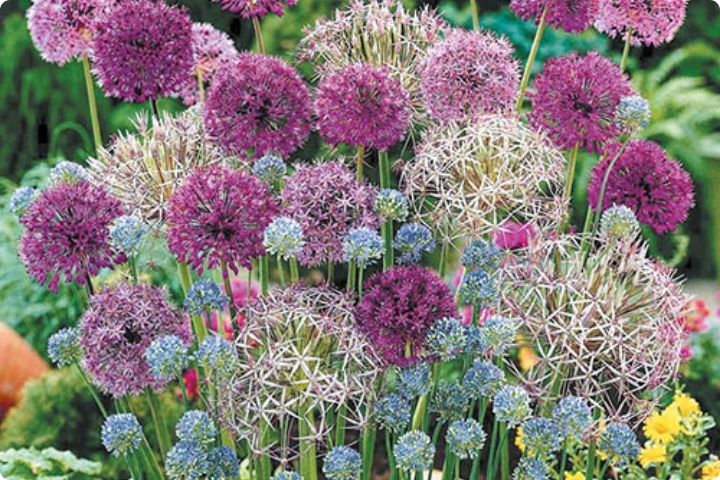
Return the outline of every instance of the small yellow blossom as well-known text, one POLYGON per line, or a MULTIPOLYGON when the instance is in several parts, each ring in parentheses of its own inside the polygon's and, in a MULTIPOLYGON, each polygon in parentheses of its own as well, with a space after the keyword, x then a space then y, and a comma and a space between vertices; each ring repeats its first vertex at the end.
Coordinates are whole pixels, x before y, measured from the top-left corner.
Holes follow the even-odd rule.
POLYGON ((585 480, 586 478, 584 474, 580 472, 575 473, 565 472, 564 475, 564 480, 585 480))
POLYGON ((516 446, 520 451, 520 452, 524 452, 525 450, 525 446, 524 444, 522 435, 523 435, 522 431, 522 427, 519 427, 516 429, 515 440, 514 442, 516 446))
POLYGON ((676 408, 683 420, 684 419, 700 415, 702 412, 698 402, 689 395, 681 392, 677 392, 674 397, 673 402, 667 408, 676 408))
POLYGON ((703 466, 701 472, 701 480, 717 480, 720 476, 720 460, 715 460, 703 466))
POLYGON ((526 347, 520 347, 518 354, 518 358, 519 364, 522 370, 526 372, 533 368, 537 364, 539 360, 536 354, 532 348, 526 347))
POLYGON ((638 458, 639 462, 643 468, 647 468, 650 464, 660 464, 665 462, 667 458, 666 455, 666 447, 662 444, 647 444, 641 451, 638 458))
POLYGON ((661 413, 654 411, 645 421, 643 430, 646 437, 653 442, 661 444, 666 444, 672 441, 681 431, 680 415, 677 408, 667 408, 661 413))

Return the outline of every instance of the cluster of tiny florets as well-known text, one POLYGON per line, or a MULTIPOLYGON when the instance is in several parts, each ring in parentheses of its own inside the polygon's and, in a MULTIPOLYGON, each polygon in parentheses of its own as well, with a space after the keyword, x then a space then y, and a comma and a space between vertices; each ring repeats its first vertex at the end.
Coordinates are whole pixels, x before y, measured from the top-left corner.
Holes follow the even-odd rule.
POLYGON ((545 10, 545 22, 550 26, 561 29, 570 33, 578 33, 588 28, 595 21, 599 8, 600 0, 511 0, 510 9, 523 20, 533 19, 537 25, 540 21, 545 10))
POLYGON ((477 359, 466 372, 463 377, 462 382, 463 387, 469 394, 473 400, 486 399, 491 399, 505 384, 505 376, 504 371, 489 361, 477 359))
POLYGON ((400 253, 396 260, 398 264, 403 265, 416 264, 420 262, 423 253, 429 253, 435 250, 436 244, 431 232, 429 228, 424 225, 417 223, 408 223, 402 225, 396 234, 393 243, 393 248, 400 253))
POLYGON ((10 199, 8 205, 8 210, 19 218, 22 217, 35 199, 39 193, 35 188, 27 186, 21 186, 16 189, 10 199))
POLYGON ((446 440, 450 451, 460 459, 464 459, 468 458, 473 459, 479 456, 485 443, 486 435, 482 428, 482 425, 476 420, 471 418, 467 419, 456 420, 450 423, 446 435, 446 440))
POLYGON ((610 423, 602 433, 598 445, 599 449, 615 461, 622 464, 634 460, 640 452, 640 445, 634 432, 627 424, 621 423, 610 423))
POLYGON ((206 412, 201 410, 191 410, 184 413, 178 421, 176 425, 176 435, 180 441, 195 442, 202 444, 208 444, 214 442, 218 431, 212 420, 206 412))
POLYGON ((466 332, 465 328, 459 320, 455 318, 444 318, 438 320, 432 325, 427 334, 426 341, 426 345, 427 351, 430 355, 439 357, 440 359, 447 360, 454 358, 464 351, 466 342, 466 332))
POLYGON ((395 221, 402 222, 408 217, 408 204, 407 200, 402 193, 397 190, 389 188, 386 188, 379 191, 374 202, 374 210, 384 221, 395 221))
POLYGON ((182 339, 174 335, 166 335, 153 340, 145 351, 144 356, 152 374, 158 380, 170 381, 179 377, 187 366, 189 362, 188 351, 188 347, 182 339))
POLYGON ((285 6, 290 7, 296 5, 298 0, 212 0, 219 4, 223 9, 237 14, 244 18, 249 18, 258 19, 263 17, 270 13, 273 13, 278 16, 283 16, 285 6))
POLYGON ((409 400, 403 395, 396 393, 390 393, 380 398, 375 404, 374 409, 374 414, 377 421, 383 428, 396 432, 402 432, 409 425, 412 414, 412 406, 409 400))
POLYGON ((358 480, 362 472, 362 460, 360 454, 355 450, 346 446, 337 446, 327 453, 324 460, 323 468, 323 472, 328 480, 358 480))
POLYGON ((48 355, 52 362, 60 368, 78 363, 81 359, 83 355, 83 351, 80 342, 81 330, 77 327, 68 327, 60 330, 51 336, 48 341, 48 355))
POLYGON ((377 260, 381 259, 384 251, 384 243, 382 238, 375 230, 365 227, 361 227, 350 230, 343 239, 343 259, 347 262, 355 262, 358 267, 362 269, 374 264, 377 260))
POLYGON ((617 239, 632 240, 640 233, 640 225, 632 209, 624 205, 614 205, 602 213, 600 224, 600 232, 604 237, 617 239))
POLYGON ((138 449, 142 441, 143 435, 142 428, 136 417, 132 414, 124 413, 122 414, 115 414, 108 417, 102 426, 101 435, 102 442, 107 451, 111 453, 115 456, 123 456, 131 453, 138 449))
POLYGON ((78 183, 89 179, 87 170, 82 165, 72 162, 63 160, 53 167, 48 174, 48 185, 53 186, 63 183, 78 183))
POLYGON ((596 29, 607 34, 613 38, 620 38, 624 40, 629 32, 631 45, 658 46, 673 39, 684 20, 687 6, 687 0, 622 0, 618 1, 601 1, 598 15, 594 23, 596 29))
POLYGON ((124 215, 116 218, 110 226, 109 231, 110 239, 109 237, 110 244, 129 258, 136 256, 139 252, 148 233, 150 228, 139 216, 133 214, 129 215, 124 215))
POLYGON ((622 98, 617 106, 615 114, 615 121, 620 131, 626 134, 631 134, 643 129, 648 126, 651 118, 651 114, 649 102, 641 96, 637 95, 631 95, 622 98))
POLYGON ((208 279, 201 279, 192 284, 186 295, 183 306, 186 311, 194 315, 199 315, 216 310, 221 311, 228 305, 229 300, 218 284, 208 279))
POLYGON ((401 436, 398 440, 394 447, 393 452, 397 463, 397 467, 403 471, 408 472, 424 471, 431 467, 435 453, 435 447, 428 436, 424 432, 418 431, 411 431, 401 436))
POLYGON ((494 397, 493 412, 498 421, 505 422, 511 427, 521 424, 525 419, 531 415, 532 411, 530 407, 530 397, 526 390, 521 387, 508 385, 501 388, 494 397))

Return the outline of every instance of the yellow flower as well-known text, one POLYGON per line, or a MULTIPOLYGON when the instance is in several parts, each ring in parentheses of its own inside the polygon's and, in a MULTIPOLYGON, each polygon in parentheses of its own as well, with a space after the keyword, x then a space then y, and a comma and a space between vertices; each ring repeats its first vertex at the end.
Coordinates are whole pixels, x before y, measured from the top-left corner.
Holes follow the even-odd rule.
POLYGON ((677 392, 674 397, 673 402, 668 407, 668 409, 673 408, 677 409, 678 412, 682 418, 694 417, 702 414, 702 412, 698 402, 689 395, 681 392, 677 392))
POLYGON ((523 435, 522 431, 522 427, 518 427, 516 430, 515 438, 514 442, 516 446, 521 452, 525 452, 525 447, 522 436, 523 435))
POLYGON ((518 354, 518 358, 519 364, 522 370, 526 372, 533 368, 537 364, 539 360, 532 348, 526 347, 520 347, 518 354))
POLYGON ((655 443, 666 444, 672 441, 681 431, 680 415, 677 408, 668 408, 661 413, 654 411, 645 421, 643 430, 646 437, 655 443))
POLYGON ((666 462, 666 449, 665 445, 659 444, 648 444, 641 451, 638 458, 639 462, 643 468, 647 468, 650 464, 660 464, 666 462))
POLYGON ((715 460, 703 466, 701 472, 701 480, 717 480, 720 476, 720 460, 715 460))
POLYGON ((584 474, 580 472, 576 473, 572 473, 566 472, 564 474, 564 480, 585 480, 586 478, 584 474))

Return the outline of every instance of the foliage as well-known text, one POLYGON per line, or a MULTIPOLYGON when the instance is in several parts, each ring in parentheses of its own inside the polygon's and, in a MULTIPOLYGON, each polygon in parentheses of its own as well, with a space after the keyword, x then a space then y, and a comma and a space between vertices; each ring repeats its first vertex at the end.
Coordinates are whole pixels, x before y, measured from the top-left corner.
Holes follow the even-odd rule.
POLYGON ((0 473, 10 480, 33 479, 42 480, 58 479, 73 480, 96 478, 102 472, 100 463, 78 458, 70 452, 57 450, 52 447, 40 450, 34 448, 20 449, 12 449, 5 451, 0 451, 0 473))

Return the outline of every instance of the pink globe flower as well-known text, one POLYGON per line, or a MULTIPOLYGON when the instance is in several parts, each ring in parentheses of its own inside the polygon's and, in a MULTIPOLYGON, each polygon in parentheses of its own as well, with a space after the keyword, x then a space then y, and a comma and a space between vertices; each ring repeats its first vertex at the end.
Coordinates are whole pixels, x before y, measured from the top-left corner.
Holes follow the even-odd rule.
POLYGON ((510 250, 526 248, 536 235, 535 230, 531 224, 527 223, 520 223, 508 220, 501 224, 493 234, 493 243, 501 249, 506 250, 510 250))
POLYGON ((517 62, 513 58, 513 48, 508 41, 489 32, 471 32, 455 28, 446 39, 430 49, 420 68, 421 91, 424 103, 431 116, 440 122, 459 121, 473 119, 484 114, 508 112, 512 109, 518 93, 519 81, 519 71, 517 62))
POLYGON ((663 43, 671 41, 684 21, 687 4, 687 0, 600 0, 599 13, 595 22, 595 27, 600 31, 607 34, 613 38, 620 37, 624 39, 629 30, 632 45, 658 46, 663 43))
POLYGON ((90 30, 91 25, 95 17, 104 4, 106 0, 34 0, 27 12, 28 27, 33 41, 44 60, 61 65, 73 59, 84 56, 89 56, 92 49, 92 36, 90 30))
POLYGON ((622 98, 633 93, 628 80, 614 63, 595 52, 582 56, 572 53, 567 56, 549 59, 543 71, 534 82, 535 90, 528 95, 533 104, 529 117, 530 123, 534 128, 545 131, 558 147, 567 149, 577 145, 590 151, 598 151, 604 143, 616 137, 618 133, 614 120, 616 109, 622 98))
POLYGON ((209 134, 229 154, 258 158, 268 152, 287 156, 303 145, 310 132, 310 98, 304 83, 295 71, 280 59, 254 53, 241 53, 235 59, 220 66, 209 89, 203 111, 205 126, 209 134))
POLYGON ((114 220, 124 213, 119 201, 109 195, 101 188, 84 181, 74 183, 63 183, 47 188, 35 199, 20 220, 25 229, 20 240, 20 257, 32 278, 39 283, 46 284, 51 291, 57 291, 60 280, 85 285, 89 277, 97 275, 102 268, 110 268, 125 261, 125 256, 109 244, 109 229, 114 220))
POLYGON ((558 28, 570 33, 578 33, 590 27, 597 17, 599 8, 599 0, 511 0, 510 9, 517 15, 524 20, 534 19, 535 23, 539 23, 545 9, 547 9, 546 18, 546 23, 554 28, 558 28))
MULTIPOLYGON (((658 234, 664 234, 675 230, 678 225, 687 219, 688 212, 694 203, 691 177, 680 164, 668 157, 667 153, 656 143, 644 140, 631 140, 619 156, 609 176, 602 206, 602 211, 614 205, 624 205, 633 210, 639 222, 648 225, 658 234)), ((592 170, 590 183, 588 187, 588 199, 591 206, 597 210, 600 191, 608 166, 617 155, 621 146, 618 142, 606 146, 602 159, 592 170)))
POLYGON ((317 127, 320 133, 327 142, 333 145, 342 143, 353 146, 361 146, 381 150, 391 147, 403 138, 410 122, 411 112, 409 105, 409 98, 400 81, 390 76, 385 68, 359 64, 353 64, 328 75, 320 82, 315 103, 315 110, 318 118, 317 127))
POLYGON ((181 261, 190 265, 201 275, 206 267, 210 269, 225 265, 237 274, 239 266, 250 268, 250 260, 264 254, 263 231, 277 213, 278 208, 267 186, 262 182, 249 174, 231 170, 219 164, 195 171, 170 198, 168 209, 168 248, 181 261))
POLYGON ((275 15, 282 16, 284 12, 284 6, 291 7, 296 5, 298 0, 213 0, 214 2, 219 3, 222 9, 238 14, 243 18, 261 18, 270 13, 274 13, 275 15))
POLYGON ((185 84, 192 71, 193 63, 191 21, 186 11, 179 7, 166 5, 163 1, 143 0, 123 0, 112 4, 98 18, 93 27, 94 41, 94 70, 101 85, 107 94, 130 102, 142 102, 172 95, 179 91, 185 84))

